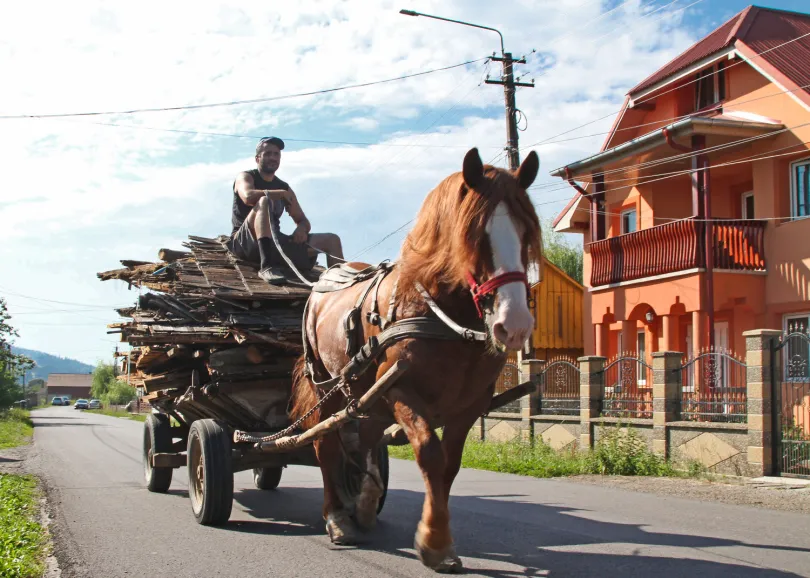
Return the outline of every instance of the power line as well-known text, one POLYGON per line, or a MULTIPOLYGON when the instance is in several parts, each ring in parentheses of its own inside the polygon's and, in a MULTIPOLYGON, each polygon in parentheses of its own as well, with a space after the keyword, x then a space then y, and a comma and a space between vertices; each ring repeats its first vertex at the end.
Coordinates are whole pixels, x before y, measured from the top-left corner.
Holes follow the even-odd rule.
MULTIPOLYGON (((713 168, 717 168, 775 158, 800 154, 806 151, 807 148, 791 152, 772 155, 767 153, 810 144, 810 140, 785 147, 781 147, 742 159, 707 166, 706 169, 689 169, 658 178, 647 180, 630 185, 625 185, 611 188, 610 191, 615 191, 627 189, 656 182, 694 173, 713 168)), ((570 201, 570 198, 534 203, 535 206, 539 206, 549 204, 565 201, 570 201)), ((579 193, 582 198, 589 198, 597 193, 588 193, 584 195, 579 193)))
MULTIPOLYGON (((525 148, 529 148, 550 142, 557 137, 565 135, 600 121, 604 120, 622 112, 624 108, 593 120, 548 138, 529 145, 525 148)), ((696 82, 699 79, 695 79, 658 94, 651 95, 646 99, 639 101, 633 105, 641 104, 650 100, 657 98, 696 82)), ((762 55, 802 39, 809 35, 810 33, 806 33, 796 38, 790 40, 764 51, 754 55, 753 58, 761 57, 762 55)), ((727 71, 736 66, 748 61, 742 58, 741 60, 726 67, 722 70, 727 71)), ((713 76, 720 71, 714 71, 700 78, 701 80, 713 76)))
POLYGON ((12 292, 0 287, 0 293, 30 300, 67 305, 82 306, 103 309, 116 309, 128 306, 115 306, 97 305, 85 303, 67 302, 34 297, 12 292))
POLYGON ((58 118, 115 115, 202 109, 260 103, 331 93, 353 89, 361 88, 403 80, 449 70, 490 59, 486 57, 467 61, 457 64, 381 80, 342 86, 333 88, 276 96, 242 100, 236 100, 224 102, 166 107, 142 108, 114 111, 96 111, 73 113, 24 114, 14 115, 0 115, 0 120, 40 118, 58 118))

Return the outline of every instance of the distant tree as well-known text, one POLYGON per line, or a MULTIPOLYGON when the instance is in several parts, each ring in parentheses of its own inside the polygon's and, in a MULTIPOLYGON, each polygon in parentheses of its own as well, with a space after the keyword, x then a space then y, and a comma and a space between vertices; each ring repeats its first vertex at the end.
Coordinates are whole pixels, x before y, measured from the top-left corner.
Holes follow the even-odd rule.
POLYGON ((27 389, 30 391, 37 391, 44 388, 46 386, 46 382, 44 379, 36 378, 30 380, 27 384, 27 389))
POLYGON ((109 386, 108 390, 101 399, 105 404, 112 405, 124 405, 136 398, 136 391, 134 387, 129 386, 125 381, 115 380, 109 386))
POLYGON ((34 366, 33 361, 23 355, 12 353, 11 348, 13 339, 18 336, 17 332, 10 324, 11 317, 8 312, 7 305, 4 299, 0 297, 0 410, 8 408, 16 401, 21 400, 23 393, 19 378, 34 366))
POLYGON ((550 220, 546 220, 543 224, 543 243, 544 255, 548 261, 560 268, 568 275, 582 285, 583 279, 583 251, 582 247, 569 242, 562 233, 558 233, 554 231, 550 220))
POLYGON ((115 371, 112 364, 104 362, 99 362, 93 373, 91 389, 91 394, 94 398, 101 399, 107 394, 111 386, 116 380, 115 371))

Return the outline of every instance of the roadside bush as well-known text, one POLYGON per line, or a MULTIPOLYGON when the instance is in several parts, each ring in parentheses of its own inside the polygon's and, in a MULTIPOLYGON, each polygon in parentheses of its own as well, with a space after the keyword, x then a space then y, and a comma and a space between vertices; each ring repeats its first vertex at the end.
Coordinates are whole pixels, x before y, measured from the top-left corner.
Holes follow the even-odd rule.
POLYGON ((136 391, 134 387, 129 386, 126 382, 118 381, 114 381, 109 386, 108 390, 100 398, 105 405, 124 405, 136 398, 136 391))

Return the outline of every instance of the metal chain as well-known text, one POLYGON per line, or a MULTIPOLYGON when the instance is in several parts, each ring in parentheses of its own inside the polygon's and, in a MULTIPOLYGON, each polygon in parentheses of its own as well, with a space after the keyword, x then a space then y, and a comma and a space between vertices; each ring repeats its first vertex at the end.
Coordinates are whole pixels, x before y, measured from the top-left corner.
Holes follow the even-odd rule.
POLYGON ((342 388, 344 384, 340 379, 314 406, 301 417, 288 427, 278 432, 268 436, 258 437, 242 432, 238 436, 238 441, 243 442, 258 443, 274 441, 291 433, 302 423, 307 419, 327 401, 334 393, 342 388))

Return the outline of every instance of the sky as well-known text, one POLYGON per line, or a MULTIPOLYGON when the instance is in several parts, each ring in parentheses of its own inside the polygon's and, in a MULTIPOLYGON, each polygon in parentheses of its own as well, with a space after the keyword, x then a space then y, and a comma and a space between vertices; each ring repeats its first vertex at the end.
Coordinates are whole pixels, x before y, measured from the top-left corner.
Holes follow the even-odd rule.
MULTIPOLYGON (((94 363, 111 359, 118 337, 107 333, 106 324, 119 320, 113 308, 134 304, 138 292, 119 281, 99 282, 95 273, 120 267, 120 259, 155 261, 160 247, 180 249, 188 235, 213 236, 229 233, 233 179, 239 171, 255 168, 253 153, 258 136, 276 135, 287 141, 278 175, 292 186, 315 231, 340 234, 346 256, 372 262, 396 258, 412 219, 429 191, 446 176, 459 170, 466 150, 477 146, 484 161, 504 167, 505 124, 502 88, 482 82, 500 75, 499 63, 483 60, 500 48, 496 33, 398 13, 404 8, 499 28, 509 51, 528 60, 515 68, 524 82, 534 78, 535 87, 519 89, 521 159, 535 149, 542 163, 536 186, 554 183, 548 171, 598 150, 628 89, 749 4, 741 0, 505 0, 499 4, 474 0, 315 0, 304 2, 231 1, 106 3, 97 0, 35 1, 0 6, 0 68, 3 72, 0 116, 129 111, 276 97, 398 77, 474 61, 464 66, 368 87, 254 103, 183 110, 53 118, 0 119, 0 287, 19 333, 16 345, 94 363)), ((530 191, 542 218, 552 218, 572 196, 567 188, 541 186, 530 191)), ((759 5, 806 12, 806 0, 769 0, 759 5)), ((281 226, 291 233, 292 223, 286 216, 281 226)))

